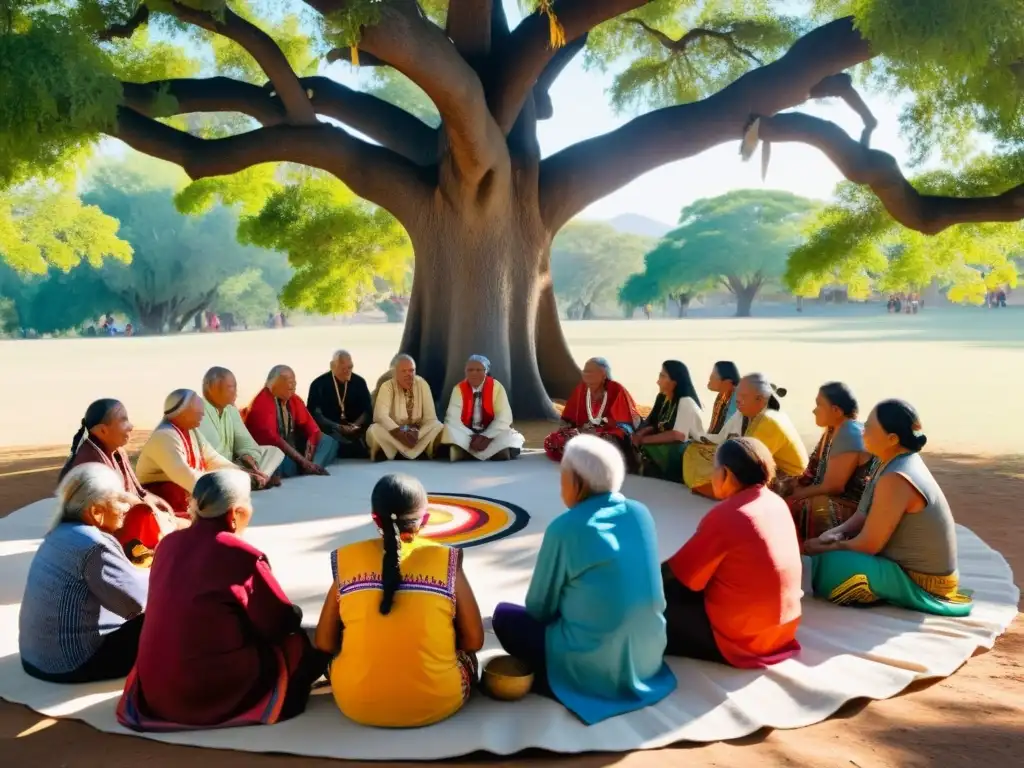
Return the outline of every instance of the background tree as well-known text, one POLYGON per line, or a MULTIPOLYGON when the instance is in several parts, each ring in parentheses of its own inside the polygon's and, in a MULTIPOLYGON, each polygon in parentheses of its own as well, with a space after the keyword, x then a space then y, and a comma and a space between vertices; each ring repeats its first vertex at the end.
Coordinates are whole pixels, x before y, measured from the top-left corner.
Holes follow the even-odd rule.
POLYGON ((676 284, 664 283, 647 269, 648 258, 645 256, 643 271, 630 275, 621 287, 618 298, 630 317, 636 309, 649 304, 664 304, 667 311, 674 311, 679 318, 686 317, 690 303, 701 294, 715 287, 715 281, 676 284))
MULTIPOLYGON (((126 163, 110 163, 99 167, 82 199, 120 221, 119 236, 131 245, 133 253, 131 264, 103 264, 98 273, 109 297, 147 333, 181 330, 195 314, 214 308, 223 282, 253 270, 277 283, 267 288, 274 296, 290 275, 284 254, 244 245, 235 238, 239 216, 229 208, 219 206, 201 215, 188 216, 178 211, 174 202, 175 184, 181 187, 181 173, 172 167, 137 157, 126 163)), ((72 271, 83 270, 82 279, 91 279, 87 266, 72 271)))
POLYGON ((551 275, 556 296, 567 306, 578 309, 583 317, 589 318, 595 307, 615 304, 620 287, 630 273, 642 267, 644 254, 655 243, 651 238, 621 233, 608 224, 594 221, 576 221, 567 225, 556 237, 552 246, 551 275))
POLYGON ((530 0, 521 24, 510 26, 502 0, 156 0, 141 6, 134 0, 5 0, 0 23, 0 184, 46 173, 71 161, 102 133, 183 167, 192 179, 231 175, 267 162, 306 165, 336 176, 358 196, 391 212, 407 230, 416 254, 414 286, 402 343, 442 398, 458 379, 467 353, 487 351, 521 418, 555 414, 545 391, 564 398, 579 376, 561 332, 550 277, 550 243, 563 225, 594 202, 654 168, 742 138, 747 157, 760 141, 805 143, 821 150, 855 183, 867 185, 901 224, 930 235, 958 223, 1020 220, 1024 215, 1023 177, 1008 163, 976 197, 933 195, 910 186, 892 158, 869 148, 873 120, 847 71, 860 65, 887 92, 909 92, 908 127, 914 140, 927 147, 978 129, 997 139, 1002 160, 1016 158, 1023 135, 1019 94, 1024 42, 1018 0, 817 0, 803 4, 778 0, 530 0), (535 123, 552 115, 549 87, 571 58, 587 47, 590 65, 621 70, 618 93, 641 95, 620 105, 658 107, 615 130, 541 159, 535 123), (311 73, 332 57, 400 71, 429 96, 442 119, 438 130, 385 100, 311 73), (841 96, 866 119, 860 142, 827 121, 792 110, 811 99, 841 96), (227 135, 178 116, 234 112, 238 129, 227 135), (377 143, 371 144, 320 118, 336 120, 377 143), (628 76, 644 88, 623 87, 628 76))
POLYGON ((668 234, 645 258, 645 270, 635 280, 653 294, 664 296, 717 283, 734 295, 737 302, 737 317, 749 317, 754 298, 765 283, 784 275, 790 250, 801 240, 801 229, 806 219, 817 207, 812 201, 782 191, 740 190, 719 197, 700 200, 682 210, 679 227, 668 234))
POLYGON ((106 257, 127 263, 131 257, 131 247, 117 237, 119 222, 92 205, 84 205, 77 195, 56 183, 40 184, 26 183, 7 189, 0 188, 0 263, 23 275, 42 275, 52 268, 68 270, 82 262, 98 267, 106 257))
MULTIPOLYGON (((971 224, 947 229, 930 238, 901 226, 886 211, 877 198, 850 184, 842 184, 837 191, 835 202, 822 210, 808 226, 809 238, 791 253, 785 278, 786 284, 798 295, 810 297, 818 295, 822 287, 829 284, 846 285, 851 298, 866 298, 874 289, 883 293, 921 291, 936 280, 951 301, 982 304, 988 292, 1003 287, 1017 287, 1019 267, 1013 258, 1024 252, 1024 230, 1019 223, 997 224, 971 224)), ((975 187, 981 186, 974 175, 993 170, 987 161, 977 161, 958 176, 935 172, 916 179, 914 185, 940 193, 957 190, 974 181, 975 187)))

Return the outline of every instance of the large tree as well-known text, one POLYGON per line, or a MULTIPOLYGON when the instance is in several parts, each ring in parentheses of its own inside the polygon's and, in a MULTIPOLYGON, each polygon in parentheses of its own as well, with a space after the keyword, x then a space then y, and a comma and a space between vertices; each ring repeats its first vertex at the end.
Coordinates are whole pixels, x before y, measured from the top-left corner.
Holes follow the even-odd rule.
POLYGON ((334 174, 361 197, 391 212, 407 229, 416 253, 415 282, 402 345, 441 395, 460 378, 467 353, 487 352, 522 418, 554 413, 546 392, 564 397, 579 375, 560 328, 550 277, 550 245, 557 231, 590 204, 654 168, 742 138, 748 156, 758 141, 805 143, 822 150, 851 181, 868 186, 899 223, 929 235, 962 222, 1019 220, 1024 214, 1023 176, 1002 173, 983 189, 950 195, 921 193, 907 182, 893 158, 868 146, 874 120, 855 90, 848 69, 870 63, 870 75, 887 89, 908 89, 913 95, 909 125, 923 142, 943 140, 953 128, 981 129, 1005 141, 1000 151, 1019 150, 1024 37, 1018 0, 777 0, 531 0, 524 21, 510 29, 502 0, 311 0, 288 2, 239 0, 28 0, 3 0, 0 16, 0 180, 51 167, 100 134, 117 137, 137 149, 181 165, 193 179, 232 174, 262 163, 293 162, 334 174), (553 114, 549 88, 569 61, 589 44, 589 63, 605 67, 625 56, 633 60, 612 95, 620 106, 661 105, 615 130, 541 159, 535 124, 553 114), (373 95, 353 91, 326 77, 312 75, 320 58, 396 69, 427 94, 442 119, 439 129, 373 95), (825 120, 792 110, 812 99, 840 96, 864 117, 866 129, 859 141, 825 120), (197 130, 195 122, 166 120, 173 115, 229 112, 256 122, 230 134, 197 130), (324 118, 342 123, 376 143, 364 141, 324 118))
POLYGON ((634 282, 654 287, 659 295, 699 292, 701 286, 717 284, 734 295, 737 302, 737 317, 750 317, 752 303, 763 285, 784 275, 790 251, 801 241, 801 229, 817 206, 814 202, 782 191, 756 190, 739 190, 714 198, 699 200, 683 209, 680 215, 680 226, 665 236, 645 258, 645 269, 634 282))

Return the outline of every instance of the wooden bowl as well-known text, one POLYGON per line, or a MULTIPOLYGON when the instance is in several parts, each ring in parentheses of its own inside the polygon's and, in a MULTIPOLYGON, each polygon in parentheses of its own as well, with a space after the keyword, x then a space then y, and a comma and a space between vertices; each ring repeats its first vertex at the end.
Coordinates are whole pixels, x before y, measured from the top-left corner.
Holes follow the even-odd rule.
POLYGON ((525 663, 511 656, 503 655, 495 658, 488 662, 483 671, 483 682, 486 690, 493 698, 505 701, 514 701, 522 699, 530 692, 534 679, 534 675, 525 663))

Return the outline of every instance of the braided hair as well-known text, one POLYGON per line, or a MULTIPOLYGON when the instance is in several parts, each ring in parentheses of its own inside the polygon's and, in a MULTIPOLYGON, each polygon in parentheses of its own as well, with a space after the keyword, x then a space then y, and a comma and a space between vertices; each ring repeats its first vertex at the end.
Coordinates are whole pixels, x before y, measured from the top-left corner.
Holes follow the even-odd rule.
POLYGON ((87 408, 78 430, 72 439, 68 457, 59 474, 58 481, 62 480, 69 471, 76 454, 83 441, 91 430, 98 426, 107 423, 113 410, 122 405, 119 400, 108 398, 93 401, 87 408))
POLYGON ((371 494, 371 505, 374 517, 381 532, 383 544, 382 573, 382 596, 379 608, 381 614, 388 615, 392 608, 395 595, 402 581, 400 565, 401 534, 412 534, 417 531, 427 503, 427 494, 421 483, 415 478, 401 474, 387 474, 376 483, 371 494))

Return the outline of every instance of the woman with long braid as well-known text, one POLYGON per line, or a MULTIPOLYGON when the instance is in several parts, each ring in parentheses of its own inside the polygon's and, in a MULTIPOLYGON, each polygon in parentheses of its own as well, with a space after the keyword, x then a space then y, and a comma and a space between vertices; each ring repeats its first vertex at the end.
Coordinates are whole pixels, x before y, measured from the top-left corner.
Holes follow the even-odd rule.
POLYGON ((144 490, 132 467, 124 447, 129 442, 133 428, 124 405, 116 399, 103 398, 90 404, 72 441, 68 458, 59 475, 61 482, 71 469, 89 463, 103 463, 121 478, 125 492, 131 496, 133 505, 126 516, 123 526, 114 534, 132 562, 142 565, 150 561, 154 549, 165 534, 179 527, 169 504, 159 496, 144 490))
POLYGON ((458 711, 466 702, 477 679, 477 651, 483 646, 484 632, 477 601, 462 567, 462 552, 417 535, 427 516, 427 494, 418 479, 390 473, 379 480, 371 494, 372 517, 380 536, 346 545, 330 555, 334 580, 324 602, 314 641, 318 649, 335 657, 329 671, 335 701, 344 715, 357 723, 380 727, 418 727, 441 721, 458 711))

